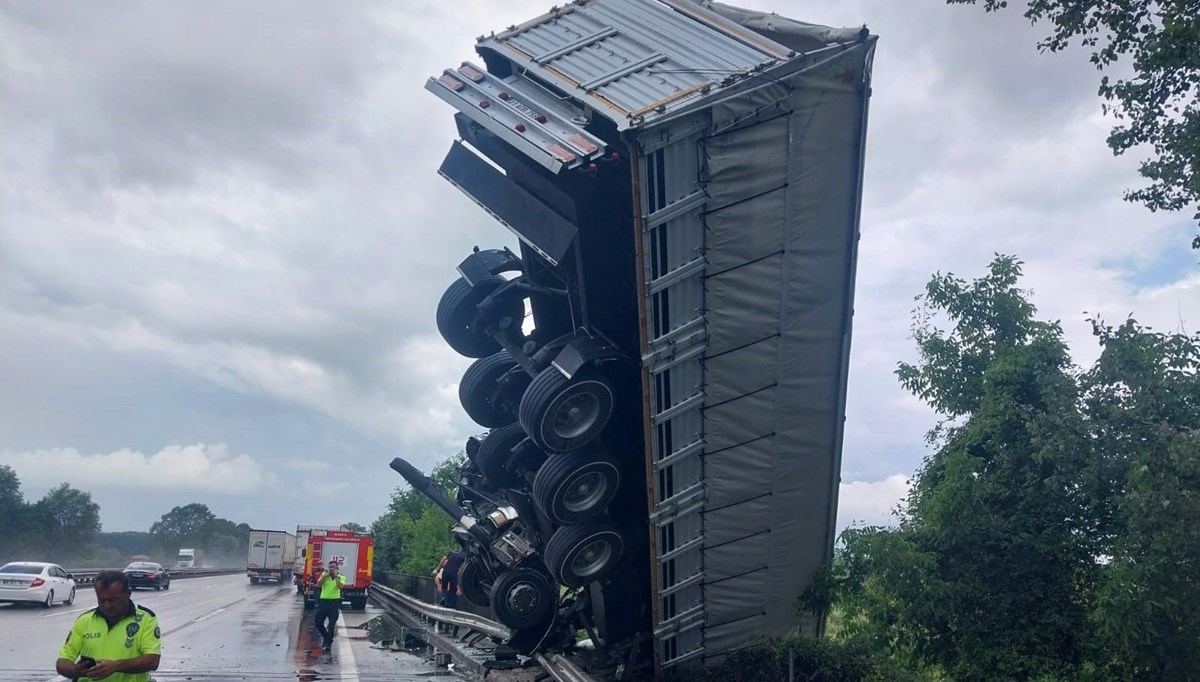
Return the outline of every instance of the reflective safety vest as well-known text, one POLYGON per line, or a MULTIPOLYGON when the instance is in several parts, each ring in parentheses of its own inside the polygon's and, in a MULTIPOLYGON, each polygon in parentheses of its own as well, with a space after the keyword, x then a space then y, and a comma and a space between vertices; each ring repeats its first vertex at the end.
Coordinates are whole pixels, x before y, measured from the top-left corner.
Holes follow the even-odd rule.
POLYGON ((320 597, 321 600, 341 600, 341 589, 345 586, 346 580, 345 576, 339 573, 335 580, 328 574, 325 575, 331 578, 326 580, 321 584, 320 597))
MULTIPOLYGON (((128 612, 112 627, 98 608, 86 611, 76 619, 58 656, 76 663, 81 655, 98 660, 123 660, 136 658, 144 654, 161 654, 161 634, 157 618, 153 611, 130 602, 128 612)), ((105 679, 114 682, 147 682, 152 679, 149 672, 139 673, 115 673, 105 679)))

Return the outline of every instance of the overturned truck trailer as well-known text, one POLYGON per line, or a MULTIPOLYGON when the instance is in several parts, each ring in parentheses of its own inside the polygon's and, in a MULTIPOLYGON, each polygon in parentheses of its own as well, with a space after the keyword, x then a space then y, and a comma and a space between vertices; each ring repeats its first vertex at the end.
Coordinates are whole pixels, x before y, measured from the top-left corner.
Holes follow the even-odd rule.
POLYGON ((519 250, 478 248, 466 257, 438 307, 438 329, 456 351, 478 359, 459 384, 465 410, 490 433, 471 444, 456 503, 492 533, 462 533, 463 542, 483 548, 469 556, 464 588, 517 629, 536 624, 540 634, 521 643, 526 651, 555 645, 540 624, 570 612, 604 645, 652 662, 659 671, 711 662, 759 636, 821 632, 822 622, 797 616, 796 599, 831 553, 837 504, 871 64, 876 38, 865 29, 832 29, 714 3, 685 0, 581 0, 477 41, 478 58, 429 79, 426 88, 455 108, 459 134, 439 172, 519 238, 519 250))

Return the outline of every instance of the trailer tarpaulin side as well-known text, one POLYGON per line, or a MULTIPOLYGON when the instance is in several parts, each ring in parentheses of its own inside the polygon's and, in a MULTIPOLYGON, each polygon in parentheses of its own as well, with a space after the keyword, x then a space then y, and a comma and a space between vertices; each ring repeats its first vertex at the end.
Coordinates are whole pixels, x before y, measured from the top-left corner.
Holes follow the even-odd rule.
POLYGON ((873 41, 841 53, 786 80, 787 93, 776 87, 765 88, 713 109, 713 130, 734 126, 707 140, 711 211, 705 217, 710 236, 707 317, 710 341, 706 370, 705 446, 705 471, 709 505, 705 515, 706 633, 706 649, 722 653, 742 643, 755 631, 781 635, 795 622, 796 596, 829 555, 836 507, 858 227, 859 194, 869 55, 873 41))
MULTIPOLYGON (((709 129, 695 142, 704 150, 697 169, 679 168, 682 173, 699 172, 707 198, 701 213, 705 238, 694 244, 668 234, 685 228, 686 220, 673 220, 654 229, 669 233, 657 241, 690 252, 702 250, 706 264, 702 273, 704 354, 683 384, 700 375, 703 448, 700 467, 684 468, 679 448, 688 440, 652 439, 652 461, 674 476, 660 479, 654 518, 659 521, 657 588, 661 601, 656 624, 661 665, 719 657, 764 635, 782 635, 800 629, 812 635, 823 625, 816 619, 798 622, 796 599, 831 552, 836 514, 858 233, 866 110, 874 36, 828 52, 805 67, 775 78, 769 69, 757 83, 709 107, 709 129), (701 484, 700 592, 689 592, 689 568, 678 569, 692 533, 675 538, 674 531, 698 526, 684 519, 677 491, 692 491, 701 484)), ((664 416, 690 398, 659 378, 688 369, 677 362, 678 347, 665 357, 673 369, 662 369, 651 332, 648 373, 652 404, 666 403, 664 416)), ((671 300, 646 291, 649 319, 673 319, 671 300)), ((642 199, 646 220, 670 211, 649 191, 642 199)), ((642 160, 645 174, 666 166, 647 153, 642 160)))

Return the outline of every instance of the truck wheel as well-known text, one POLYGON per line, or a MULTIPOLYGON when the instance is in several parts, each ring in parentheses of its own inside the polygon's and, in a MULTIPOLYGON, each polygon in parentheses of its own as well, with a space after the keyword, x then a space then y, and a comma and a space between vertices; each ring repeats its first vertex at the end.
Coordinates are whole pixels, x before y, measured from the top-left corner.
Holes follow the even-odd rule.
MULTIPOLYGON (((436 313, 436 325, 444 340, 459 354, 473 358, 483 358, 500 350, 500 344, 488 334, 481 321, 479 304, 506 281, 503 277, 491 276, 482 279, 473 286, 460 277, 447 288, 439 302, 436 313)), ((519 322, 524 319, 524 303, 522 299, 515 297, 510 301, 503 301, 501 310, 497 311, 496 318, 508 316, 519 322)))
POLYGON ((467 557, 460 568, 459 578, 463 595, 471 602, 479 606, 486 607, 490 606, 489 587, 486 571, 483 566, 476 558, 467 557))
POLYGON ((537 473, 532 489, 534 498, 544 513, 555 523, 565 525, 582 523, 602 513, 615 495, 620 482, 620 473, 617 464, 610 459, 587 453, 571 453, 549 457, 537 473))
POLYGON ((491 591, 491 604, 498 620, 513 629, 531 628, 546 622, 553 614, 556 605, 555 592, 548 579, 542 574, 532 569, 524 568, 517 568, 503 572, 496 580, 491 591))
POLYGON ((537 445, 547 452, 568 452, 579 449, 597 437, 606 425, 613 411, 614 393, 611 383, 596 371, 581 370, 570 380, 552 366, 540 372, 533 380, 522 398, 519 410, 519 420, 524 429, 537 445))
POLYGON ((516 474, 511 471, 509 466, 514 456, 511 450, 527 437, 520 424, 511 424, 490 431, 488 436, 482 442, 476 456, 476 463, 487 482, 496 489, 506 488, 518 485, 520 481, 516 474))
POLYGON ((250 580, 250 584, 255 585, 259 584, 259 578, 257 577, 251 577, 250 580))
POLYGON ((529 377, 524 371, 520 371, 510 379, 501 384, 501 379, 509 372, 517 368, 518 364, 507 351, 503 351, 475 361, 465 372, 459 386, 460 402, 469 417, 479 425, 489 428, 496 428, 516 422, 520 397, 528 383, 529 377))
POLYGON ((365 610, 366 604, 366 598, 356 598, 350 601, 350 606, 352 610, 365 610))
POLYGON ((544 552, 544 560, 551 573, 558 582, 568 587, 579 587, 600 579, 617 565, 623 551, 623 541, 620 534, 609 525, 590 525, 564 526, 557 530, 547 543, 544 552))

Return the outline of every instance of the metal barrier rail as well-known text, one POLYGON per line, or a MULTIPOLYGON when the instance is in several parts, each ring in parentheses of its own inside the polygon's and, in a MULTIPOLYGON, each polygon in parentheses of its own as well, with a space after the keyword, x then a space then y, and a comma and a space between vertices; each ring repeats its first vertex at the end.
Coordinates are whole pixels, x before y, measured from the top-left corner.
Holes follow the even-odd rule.
MULTIPOLYGON (((417 622, 428 621, 466 630, 465 634, 456 632, 445 635, 436 632, 430 634, 431 639, 440 647, 446 650, 458 661, 479 674, 483 672, 482 663, 474 657, 468 649, 475 646, 481 638, 486 637, 496 641, 507 639, 512 632, 506 626, 476 614, 434 605, 375 582, 369 587, 369 595, 391 615, 399 615, 406 620, 417 622)), ((534 654, 533 659, 557 682, 598 682, 561 654, 539 654, 534 654)))
MULTIPOLYGON (((169 579, 181 579, 245 573, 245 568, 230 568, 226 569, 182 569, 168 570, 169 579)), ((101 571, 112 570, 120 572, 121 568, 111 569, 65 569, 73 578, 77 586, 91 585, 96 577, 101 571)))
MULTIPOLYGON (((427 575, 417 575, 388 571, 376 571, 374 578, 375 582, 380 582, 392 589, 430 604, 437 604, 438 591, 433 578, 427 575)), ((462 595, 457 601, 456 609, 478 615, 490 620, 496 620, 494 612, 490 607, 475 604, 462 595)))

